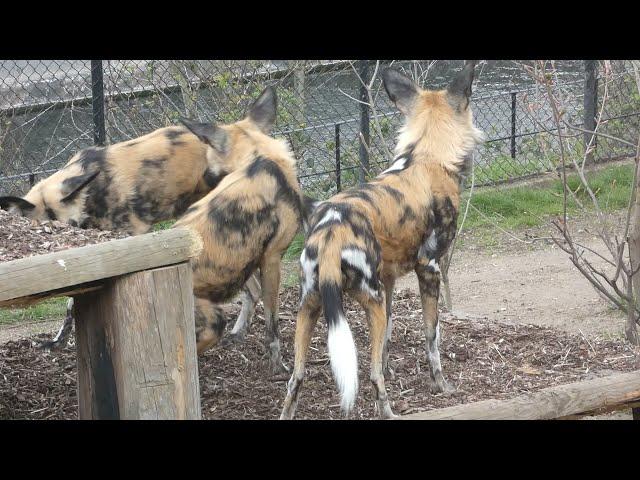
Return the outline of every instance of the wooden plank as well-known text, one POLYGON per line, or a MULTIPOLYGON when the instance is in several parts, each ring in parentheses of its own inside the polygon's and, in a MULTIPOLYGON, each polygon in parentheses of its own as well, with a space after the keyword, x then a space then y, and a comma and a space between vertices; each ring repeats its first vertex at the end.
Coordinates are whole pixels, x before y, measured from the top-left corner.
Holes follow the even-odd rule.
POLYGON ((0 306, 7 305, 19 298, 125 274, 184 262, 198 254, 202 248, 202 241, 196 233, 183 228, 151 233, 63 251, 0 263, 0 306))
POLYGON ((596 379, 552 387, 506 400, 490 400, 412 414, 400 417, 401 420, 471 420, 492 420, 511 419, 515 420, 556 419, 640 400, 640 370, 629 373, 619 374, 596 379))
POLYGON ((77 320, 76 334, 78 357, 79 419, 197 419, 201 418, 194 319, 191 268, 187 262, 177 265, 131 274, 109 280, 101 290, 75 297, 74 313, 77 320))
POLYGON ((0 308, 24 308, 41 302, 53 297, 72 297, 81 294, 101 289, 103 284, 99 281, 69 287, 50 291, 0 302, 0 308))

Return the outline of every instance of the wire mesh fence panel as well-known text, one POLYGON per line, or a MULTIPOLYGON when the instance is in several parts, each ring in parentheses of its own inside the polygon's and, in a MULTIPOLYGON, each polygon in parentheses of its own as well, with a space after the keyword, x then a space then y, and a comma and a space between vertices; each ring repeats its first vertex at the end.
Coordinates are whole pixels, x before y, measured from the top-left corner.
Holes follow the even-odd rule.
MULTIPOLYGON (((322 199, 377 175, 389 164, 402 118, 385 93, 380 74, 383 68, 392 64, 426 88, 444 88, 464 62, 424 60, 399 61, 293 60, 174 60, 34 61, 0 60, 0 194, 24 194, 31 185, 63 166, 76 151, 99 142, 110 144, 138 137, 164 126, 177 124, 180 117, 226 123, 242 119, 251 103, 268 84, 277 87, 278 111, 274 135, 287 138, 297 159, 301 184, 308 193, 322 199)), ((486 141, 478 150, 475 172, 476 185, 493 185, 558 169, 561 147, 546 92, 521 67, 528 62, 486 61, 477 66, 472 105, 477 126, 486 133, 486 141)), ((598 62, 597 87, 594 91, 597 115, 602 115, 601 132, 637 143, 640 112, 640 97, 629 62, 598 62)), ((584 62, 578 61, 554 62, 553 91, 563 106, 563 119, 576 126, 583 126, 585 81, 584 62)), ((596 162, 634 154, 633 148, 609 138, 597 137, 593 157, 596 162)), ((585 133, 577 131, 563 135, 564 154, 578 158, 585 153, 585 133)))
MULTIPOLYGON (((629 61, 613 62, 600 76, 598 80, 597 91, 598 102, 597 115, 601 115, 602 120, 599 127, 600 132, 609 136, 620 138, 634 145, 638 143, 640 112, 640 96, 633 71, 629 61)), ((635 147, 621 143, 614 139, 603 136, 597 136, 595 140, 594 160, 601 161, 635 155, 635 147)))
POLYGON ((19 195, 26 192, 33 183, 49 175, 65 164, 73 152, 92 144, 92 131, 90 75, 89 61, 47 61, 0 61, 0 192, 19 195))

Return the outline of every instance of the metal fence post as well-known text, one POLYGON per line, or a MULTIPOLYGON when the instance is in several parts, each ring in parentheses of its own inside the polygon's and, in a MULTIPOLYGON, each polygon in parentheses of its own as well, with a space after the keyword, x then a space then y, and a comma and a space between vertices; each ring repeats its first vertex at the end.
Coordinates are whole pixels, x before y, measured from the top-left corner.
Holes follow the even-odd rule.
MULTIPOLYGON (((596 121, 597 93, 597 62, 594 60, 584 60, 585 75, 584 84, 584 96, 583 105, 584 109, 583 118, 583 128, 590 131, 595 131, 596 121)), ((585 151, 591 140, 592 134, 585 132, 583 136, 585 151)), ((586 158, 587 162, 593 162, 593 148, 586 158)), ((595 149, 596 144, 596 140, 594 137, 592 145, 595 149)))
POLYGON ((92 103, 94 131, 94 144, 99 145, 104 145, 106 139, 104 105, 104 92, 103 75, 102 60, 91 60, 92 103))
POLYGON ((369 172, 369 154, 368 149, 370 142, 370 117, 368 99, 367 86, 370 80, 369 75, 369 61, 360 59, 358 68, 360 77, 363 83, 360 87, 360 101, 365 103, 360 103, 360 134, 361 134, 359 151, 360 169, 359 182, 364 184, 369 172))
POLYGON ((511 158, 514 159, 516 158, 516 113, 517 95, 515 91, 511 95, 511 154, 511 158))
POLYGON ((341 164, 340 153, 341 155, 340 148, 340 123, 335 123, 335 148, 336 170, 336 184, 337 192, 341 192, 341 164))

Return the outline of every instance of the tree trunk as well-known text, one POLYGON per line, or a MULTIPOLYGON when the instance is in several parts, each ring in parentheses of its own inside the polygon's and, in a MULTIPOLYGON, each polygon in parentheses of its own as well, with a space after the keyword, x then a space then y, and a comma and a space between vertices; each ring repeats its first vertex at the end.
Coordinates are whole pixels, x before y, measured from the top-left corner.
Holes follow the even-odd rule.
POLYGON ((183 100, 185 115, 189 118, 196 118, 196 104, 195 95, 191 87, 186 72, 181 68, 187 66, 187 62, 185 61, 178 60, 170 62, 172 75, 179 84, 183 100))
MULTIPOLYGON (((635 189, 635 196, 632 210, 629 240, 629 256, 631 272, 634 272, 640 265, 640 175, 638 175, 638 168, 636 168, 635 189)), ((629 307, 625 328, 625 332, 627 340, 634 345, 640 345, 640 340, 637 329, 635 308, 629 307)), ((635 274, 629 280, 630 284, 628 290, 633 296, 633 300, 636 308, 640 308, 640 274, 635 274)), ((636 163, 640 160, 636 157, 636 163)))

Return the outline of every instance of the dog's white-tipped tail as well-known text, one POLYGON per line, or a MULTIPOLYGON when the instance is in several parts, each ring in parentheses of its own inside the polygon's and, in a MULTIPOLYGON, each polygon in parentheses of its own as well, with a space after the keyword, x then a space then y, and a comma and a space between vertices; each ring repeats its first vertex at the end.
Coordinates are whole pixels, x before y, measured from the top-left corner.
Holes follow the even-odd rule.
POLYGON ((347 414, 353 407, 356 400, 358 388, 358 375, 357 352, 354 340, 349 326, 344 316, 340 313, 333 321, 329 322, 328 335, 328 349, 332 371, 341 395, 341 408, 347 414))

